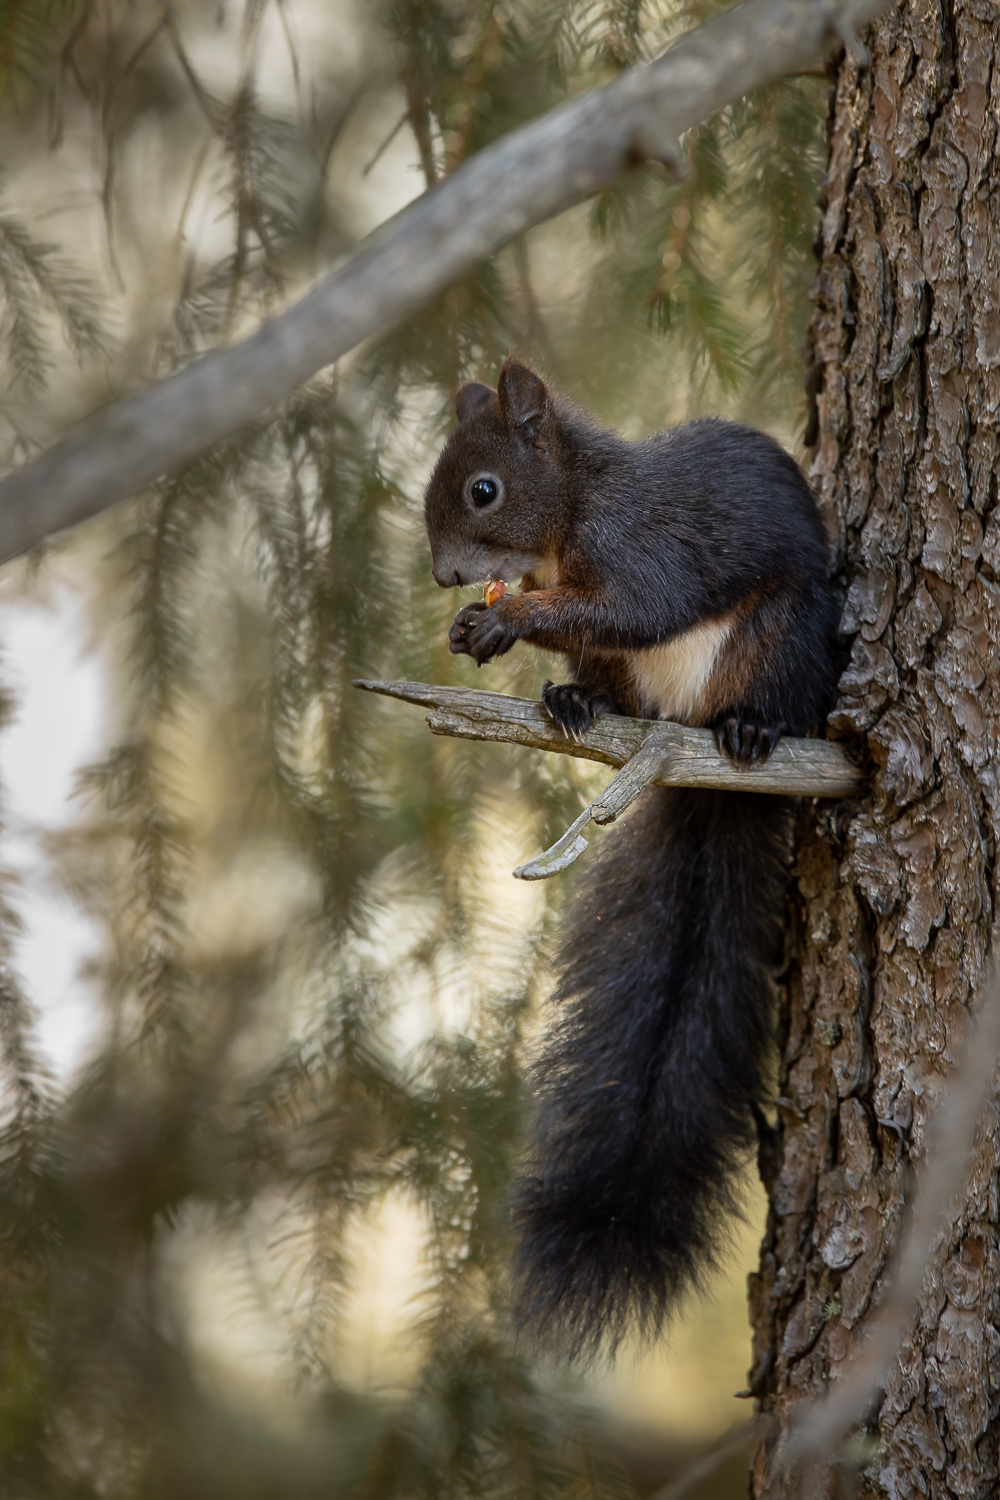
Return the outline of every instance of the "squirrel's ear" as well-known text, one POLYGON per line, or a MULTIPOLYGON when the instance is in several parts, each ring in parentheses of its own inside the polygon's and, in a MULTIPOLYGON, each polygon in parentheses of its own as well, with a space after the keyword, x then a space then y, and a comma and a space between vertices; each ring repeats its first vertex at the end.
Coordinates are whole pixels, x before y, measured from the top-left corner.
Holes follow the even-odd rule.
POLYGON ((547 389, 541 378, 525 365, 513 358, 509 358, 503 363, 498 382, 498 393, 501 413, 516 425, 535 424, 544 412, 548 397, 547 389))
POLYGON ((494 396, 494 391, 489 387, 476 381, 465 385, 458 390, 455 399, 455 409, 459 423, 463 422, 494 396))

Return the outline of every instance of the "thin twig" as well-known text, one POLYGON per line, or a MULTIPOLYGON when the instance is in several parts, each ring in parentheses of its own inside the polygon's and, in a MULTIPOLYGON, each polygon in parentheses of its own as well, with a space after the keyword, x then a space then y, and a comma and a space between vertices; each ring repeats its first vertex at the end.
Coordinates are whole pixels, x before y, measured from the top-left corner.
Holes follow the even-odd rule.
POLYGON ((752 1446, 760 1431, 760 1423, 758 1419, 738 1424, 725 1433, 707 1450, 695 1459, 674 1479, 653 1492, 648 1500, 683 1500, 730 1459, 752 1446))
POLYGON ((116 109, 124 86, 130 79, 142 58, 167 26, 166 16, 161 16, 128 58, 119 75, 105 93, 101 111, 105 153, 101 198, 105 225, 106 240, 110 266, 120 291, 125 285, 118 259, 115 238, 114 209, 114 193, 117 161, 116 140, 116 109))
POLYGON ((218 130, 218 106, 203 86, 190 60, 179 31, 173 9, 169 5, 164 12, 163 23, 171 42, 176 58, 194 97, 208 124, 214 131, 218 130))
MULTIPOLYGON (((638 159, 671 152, 687 131, 732 101, 815 62, 842 26, 857 31, 890 7, 888 0, 745 0, 675 43, 658 61, 629 68, 606 87, 578 97, 485 148, 377 231, 345 265, 247 340, 206 356, 133 398, 120 402, 31 464, 0 481, 0 562, 17 555, 187 464, 216 442, 224 440, 358 344, 399 324, 528 228, 618 181, 638 159)), ((167 26, 176 55, 211 126, 216 127, 216 108, 193 73, 169 8, 167 26)))
POLYGON ((361 174, 363 178, 368 176, 399 133, 408 120, 410 111, 406 108, 390 131, 384 138, 373 155, 362 169, 361 174))
POLYGON ((76 46, 91 20, 93 8, 91 3, 87 3, 82 8, 67 37, 59 50, 54 90, 51 101, 49 139, 50 149, 57 150, 62 143, 64 122, 63 115, 63 94, 66 72, 72 70, 82 95, 86 98, 90 95, 80 73, 75 54, 76 46))

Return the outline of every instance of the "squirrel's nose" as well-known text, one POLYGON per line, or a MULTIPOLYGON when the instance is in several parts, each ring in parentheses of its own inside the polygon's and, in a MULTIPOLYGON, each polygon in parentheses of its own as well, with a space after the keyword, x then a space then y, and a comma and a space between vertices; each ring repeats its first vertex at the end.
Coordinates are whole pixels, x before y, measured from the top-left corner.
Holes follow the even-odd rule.
POLYGON ((443 570, 434 569, 432 569, 434 579, 440 587, 445 588, 460 586, 462 581, 459 573, 457 569, 443 570))

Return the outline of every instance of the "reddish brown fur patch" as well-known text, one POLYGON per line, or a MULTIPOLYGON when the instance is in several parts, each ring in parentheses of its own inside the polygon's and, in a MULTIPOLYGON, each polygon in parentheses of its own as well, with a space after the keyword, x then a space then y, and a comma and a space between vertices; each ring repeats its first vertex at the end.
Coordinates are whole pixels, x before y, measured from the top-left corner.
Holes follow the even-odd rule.
POLYGON ((756 688, 765 680, 770 664, 777 660, 790 622, 788 601, 780 595, 763 595, 756 593, 743 601, 731 612, 732 630, 721 651, 705 690, 704 717, 706 723, 725 712, 753 702, 756 688))
POLYGON ((558 560, 554 557, 550 561, 546 561, 534 570, 523 575, 521 587, 523 593, 534 592, 559 586, 562 582, 558 560))

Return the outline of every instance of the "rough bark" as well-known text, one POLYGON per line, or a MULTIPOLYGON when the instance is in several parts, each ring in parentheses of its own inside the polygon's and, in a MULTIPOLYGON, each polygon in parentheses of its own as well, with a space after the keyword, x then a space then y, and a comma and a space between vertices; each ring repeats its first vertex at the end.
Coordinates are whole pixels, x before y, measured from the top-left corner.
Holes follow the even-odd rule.
MULTIPOLYGON (((812 338, 817 425, 814 476, 838 539, 850 655, 830 729, 865 745, 874 771, 871 797, 804 814, 793 909, 792 958, 786 978, 778 1128, 761 1153, 771 1208, 759 1274, 750 1279, 756 1353, 751 1385, 773 1423, 753 1462, 751 1493, 769 1500, 801 1494, 800 1481, 774 1462, 793 1407, 844 1373, 898 1236, 906 1190, 926 1151, 926 1124, 948 1081, 983 979, 995 901, 1000 710, 1000 519, 996 483, 1000 397, 1000 70, 995 67, 998 6, 980 0, 912 0, 872 28, 870 70, 846 57, 834 82, 812 338)), ((874 1439, 855 1491, 861 1497, 988 1497, 999 1493, 1000 1327, 996 1113, 976 1148, 962 1214, 933 1257, 896 1366, 867 1429, 874 1439)), ((842 1493, 831 1469, 819 1492, 842 1493)))

